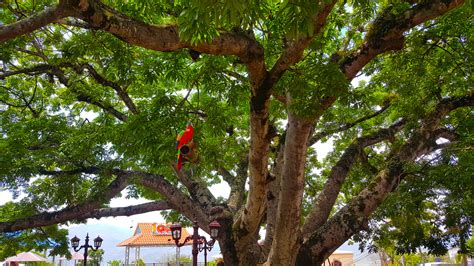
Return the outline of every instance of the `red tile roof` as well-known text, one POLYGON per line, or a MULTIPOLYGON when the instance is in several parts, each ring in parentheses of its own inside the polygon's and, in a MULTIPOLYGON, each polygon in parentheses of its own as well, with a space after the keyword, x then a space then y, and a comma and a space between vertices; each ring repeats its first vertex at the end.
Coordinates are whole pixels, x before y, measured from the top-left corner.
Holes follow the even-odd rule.
MULTIPOLYGON (((165 224, 149 223, 139 223, 135 231, 133 236, 123 241, 116 246, 121 247, 126 247, 124 246, 133 247, 156 246, 175 246, 175 242, 172 238, 170 228, 169 230, 169 225, 165 224)), ((183 227, 182 232, 181 241, 191 234, 183 227)), ((191 244, 191 241, 186 244, 191 244)))

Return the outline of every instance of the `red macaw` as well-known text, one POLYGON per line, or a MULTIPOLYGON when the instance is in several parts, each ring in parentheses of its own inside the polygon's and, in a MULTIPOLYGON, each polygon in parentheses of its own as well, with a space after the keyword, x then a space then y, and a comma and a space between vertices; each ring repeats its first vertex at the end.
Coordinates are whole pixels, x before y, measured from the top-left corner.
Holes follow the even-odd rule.
POLYGON ((181 152, 181 148, 191 142, 192 142, 193 137, 194 133, 194 129, 192 125, 193 124, 188 124, 188 125, 185 130, 180 132, 177 137, 176 144, 176 148, 178 152, 177 154, 178 158, 177 159, 177 170, 180 171, 182 167, 183 159, 183 153, 181 152))

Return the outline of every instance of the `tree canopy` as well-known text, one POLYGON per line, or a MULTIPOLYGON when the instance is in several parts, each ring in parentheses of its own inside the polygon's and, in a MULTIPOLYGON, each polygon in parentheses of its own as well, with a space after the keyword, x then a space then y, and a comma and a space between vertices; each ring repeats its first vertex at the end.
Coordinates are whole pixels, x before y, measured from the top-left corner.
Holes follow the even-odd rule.
MULTIPOLYGON (((16 241, 21 244, 31 232, 42 232, 58 253, 65 253, 67 244, 64 232, 57 229, 57 224, 81 222, 88 218, 127 215, 162 210, 168 220, 197 220, 204 230, 214 218, 222 225, 219 243, 226 265, 318 265, 343 243, 352 237, 364 245, 392 245, 405 252, 423 246, 439 254, 455 242, 465 242, 470 236, 473 216, 472 159, 473 136, 473 42, 472 1, 452 0, 413 1, 391 0, 370 1, 364 0, 279 1, 269 0, 187 1, 37 0, 33 1, 2 1, 0 12, 0 186, 23 197, 20 201, 0 206, 0 241, 16 241), (194 154, 179 172, 176 168, 175 137, 189 122, 195 127, 194 154), (145 197, 153 202, 122 208, 111 208, 108 204, 112 198, 121 196, 126 188, 130 197, 145 197), (216 198, 209 189, 210 185, 224 182, 230 186, 229 198, 216 198), (323 160, 318 160, 319 143, 333 142, 333 151, 323 160), (258 239, 263 228, 266 237, 258 239)), ((44 248, 44 243, 34 242, 27 247, 44 248)), ((0 256, 8 256, 2 248, 0 256)))

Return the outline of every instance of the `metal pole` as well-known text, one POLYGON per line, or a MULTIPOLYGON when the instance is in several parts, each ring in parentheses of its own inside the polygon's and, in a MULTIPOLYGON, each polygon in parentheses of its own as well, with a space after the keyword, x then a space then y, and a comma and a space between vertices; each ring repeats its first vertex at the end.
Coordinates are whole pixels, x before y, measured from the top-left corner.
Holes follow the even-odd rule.
POLYGON ((176 247, 176 266, 179 266, 180 250, 180 247, 176 247))
POLYGON ((198 228, 197 221, 194 221, 193 226, 193 239, 192 248, 193 262, 193 266, 197 266, 198 245, 199 236, 198 232, 198 228))
POLYGON ((83 265, 86 266, 87 266, 87 261, 88 253, 89 243, 88 245, 89 237, 87 233, 85 240, 85 245, 83 246, 84 248, 84 260, 83 265))
POLYGON ((207 243, 204 243, 204 265, 207 266, 207 243))

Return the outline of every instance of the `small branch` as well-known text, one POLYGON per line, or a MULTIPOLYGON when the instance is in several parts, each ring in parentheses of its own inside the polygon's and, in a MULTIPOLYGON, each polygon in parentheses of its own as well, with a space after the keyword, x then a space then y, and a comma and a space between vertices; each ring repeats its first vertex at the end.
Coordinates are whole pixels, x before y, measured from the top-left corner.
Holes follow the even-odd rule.
POLYGON ((79 168, 72 170, 56 170, 52 171, 41 169, 38 170, 38 173, 42 175, 56 176, 67 175, 74 175, 83 173, 84 174, 97 174, 104 170, 98 167, 88 167, 86 168, 79 168))
MULTIPOLYGON (((180 109, 186 101, 187 102, 189 103, 188 98, 190 95, 192 91, 194 86, 198 83, 199 79, 200 78, 198 78, 194 80, 190 86, 186 94, 183 98, 177 105, 176 109, 180 109)), ((199 92, 199 89, 198 90, 199 92)))
POLYGON ((368 156, 364 150, 361 150, 360 159, 361 163, 374 175, 376 175, 379 171, 379 169, 370 163, 369 160, 368 156))
POLYGON ((35 83, 35 87, 34 87, 32 95, 27 100, 26 97, 22 92, 18 93, 16 93, 11 89, 0 85, 0 88, 2 88, 9 93, 17 97, 19 101, 23 102, 23 104, 17 104, 5 101, 6 100, 0 100, 0 102, 8 106, 16 108, 27 108, 32 113, 33 117, 38 117, 40 113, 43 110, 38 111, 34 109, 32 105, 33 101, 35 98, 38 85, 36 81, 35 83))
POLYGON ((21 69, 13 71, 11 71, 3 72, 0 76, 0 80, 3 80, 8 77, 20 74, 35 75, 47 73, 47 72, 52 70, 56 68, 55 67, 51 65, 44 64, 42 65, 38 65, 33 67, 21 69))
POLYGON ((122 121, 125 122, 129 119, 127 116, 110 105, 110 104, 93 99, 92 97, 70 87, 68 88, 70 89, 78 95, 76 96, 79 101, 85 102, 96 106, 100 108, 122 121))
POLYGON ((387 103, 379 110, 371 114, 358 119, 352 122, 339 126, 337 129, 324 131, 316 134, 311 138, 310 142, 310 146, 313 145, 321 139, 329 136, 349 129, 357 125, 358 124, 368 120, 377 116, 382 113, 390 107, 390 103, 387 103))
POLYGON ((451 142, 453 142, 459 139, 459 133, 458 135, 455 131, 445 128, 439 128, 435 133, 438 138, 443 138, 448 140, 451 142))
POLYGON ((203 112, 205 111, 200 110, 197 110, 193 111, 189 111, 186 113, 191 114, 198 116, 200 118, 204 119, 208 117, 207 113, 203 112))
MULTIPOLYGON (((33 75, 48 74, 52 74, 57 77, 60 82, 65 86, 75 93, 78 100, 84 102, 97 106, 118 119, 124 122, 128 120, 127 116, 121 112, 117 110, 111 105, 108 103, 94 99, 93 97, 82 92, 72 87, 69 79, 64 72, 60 67, 77 67, 77 65, 73 65, 68 63, 64 63, 59 66, 44 64, 39 65, 28 68, 5 72, 0 75, 0 80, 4 79, 11 76, 21 74, 33 75)), ((104 79, 102 80, 100 75, 91 68, 90 72, 94 72, 98 75, 94 78, 97 78, 103 82, 113 87, 131 110, 137 112, 136 108, 131 100, 121 87, 114 83, 108 81, 104 79)), ((76 68, 75 71, 79 71, 76 68)))
POLYGON ((249 163, 247 154, 240 161, 237 165, 237 171, 236 175, 233 175, 228 171, 222 167, 218 168, 218 172, 229 185, 231 189, 229 196, 228 202, 228 206, 230 210, 234 213, 242 207, 244 201, 245 187, 245 183, 248 176, 247 172, 248 168, 248 163, 249 163))
POLYGON ((39 112, 34 109, 31 105, 33 101, 35 98, 38 85, 37 80, 35 80, 35 86, 33 92, 31 96, 28 100, 23 97, 21 98, 24 102, 26 107, 30 110, 34 118, 35 117, 39 117, 39 112))
POLYGON ((49 60, 48 59, 43 53, 39 52, 32 51, 25 49, 21 48, 17 48, 18 51, 31 55, 38 57, 44 60, 45 61, 49 60))
POLYGON ((286 106, 287 105, 287 101, 285 96, 274 92, 272 92, 272 96, 277 100, 281 102, 282 104, 286 106))
POLYGON ((232 185, 234 181, 235 177, 226 169, 223 167, 219 167, 217 171, 219 175, 221 175, 224 181, 225 181, 230 185, 232 185))
POLYGON ((56 21, 59 24, 67 26, 75 27, 85 29, 92 29, 91 25, 88 24, 80 21, 78 20, 64 19, 60 19, 56 21))
POLYGON ((232 77, 244 84, 248 82, 248 78, 238 73, 233 71, 223 70, 221 72, 228 76, 232 77))
POLYGON ((134 114, 138 114, 139 112, 136 106, 125 90, 121 86, 116 83, 112 81, 108 80, 97 72, 90 64, 84 63, 78 65, 68 64, 64 64, 73 68, 76 73, 82 74, 82 69, 87 69, 91 76, 100 84, 106 87, 109 87, 116 91, 117 94, 122 100, 130 111, 134 114))

